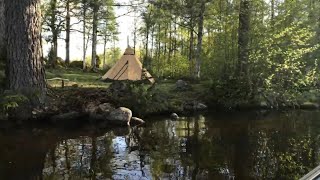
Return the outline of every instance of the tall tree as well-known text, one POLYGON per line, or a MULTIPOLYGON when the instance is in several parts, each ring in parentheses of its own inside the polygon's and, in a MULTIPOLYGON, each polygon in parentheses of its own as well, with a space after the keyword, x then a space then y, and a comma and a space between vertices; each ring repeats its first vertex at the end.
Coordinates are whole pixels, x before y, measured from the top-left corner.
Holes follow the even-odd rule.
POLYGON ((0 61, 3 60, 3 59, 5 55, 5 18, 4 15, 5 17, 4 9, 5 11, 4 6, 4 0, 0 0, 0 61))
POLYGON ((250 32, 249 34, 250 28, 250 21, 249 0, 242 0, 240 1, 239 20, 238 39, 238 59, 237 74, 240 75, 247 75, 248 73, 249 52, 249 42, 250 32))
POLYGON ((66 36, 65 40, 66 46, 66 52, 65 63, 68 64, 70 63, 70 35, 71 31, 70 18, 71 20, 70 13, 70 0, 66 0, 66 36))
POLYGON ((57 24, 56 26, 57 18, 57 0, 51 0, 50 3, 50 24, 49 26, 51 30, 52 36, 52 45, 49 59, 49 63, 50 63, 52 67, 55 67, 56 62, 55 61, 57 60, 58 46, 58 40, 59 32, 57 24))
POLYGON ((43 27, 44 30, 50 32, 50 34, 46 39, 47 41, 51 43, 51 49, 49 53, 48 62, 51 67, 55 67, 56 62, 58 53, 58 39, 60 35, 62 30, 62 26, 64 21, 61 18, 59 10, 59 2, 61 1, 55 0, 51 0, 46 4, 45 5, 45 9, 43 27))
POLYGON ((19 118, 29 118, 31 115, 31 110, 32 106, 39 105, 43 99, 46 91, 45 74, 42 59, 41 42, 40 44, 41 39, 40 35, 41 29, 41 21, 40 0, 27 0, 19 1, 5 0, 5 9, 6 31, 7 41, 6 45, 7 49, 7 85, 8 89, 22 93, 30 99, 32 104, 28 107, 31 109, 24 108, 25 114, 19 113, 15 115, 23 115, 19 118))
POLYGON ((202 44, 203 33, 204 19, 204 14, 205 10, 206 0, 200 0, 200 4, 198 24, 198 35, 197 39, 198 41, 196 55, 195 73, 194 77, 197 79, 200 79, 201 66, 201 62, 202 44))
POLYGON ((87 13, 88 1, 86 0, 82 0, 82 13, 83 29, 83 56, 82 58, 83 62, 83 70, 85 70, 86 66, 86 51, 87 47, 86 38, 86 23, 87 13))
POLYGON ((98 0, 94 0, 92 3, 93 14, 92 25, 93 23, 92 34, 92 48, 91 65, 92 69, 95 70, 96 68, 96 61, 97 51, 96 53, 97 47, 97 40, 98 22, 98 18, 99 6, 99 2, 98 0))

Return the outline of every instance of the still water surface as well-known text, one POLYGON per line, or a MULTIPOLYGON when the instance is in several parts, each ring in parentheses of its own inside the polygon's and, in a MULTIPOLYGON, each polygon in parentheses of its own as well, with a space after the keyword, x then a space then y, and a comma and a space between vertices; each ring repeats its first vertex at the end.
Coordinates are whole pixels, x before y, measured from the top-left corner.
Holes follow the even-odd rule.
POLYGON ((121 128, 110 130, 93 127, 83 127, 76 130, 57 128, 47 128, 37 129, 23 128, 0 132, 0 179, 296 179, 302 176, 315 167, 320 163, 320 112, 310 111, 292 111, 279 113, 254 112, 242 113, 214 113, 185 118, 174 121, 164 118, 149 119, 146 127, 121 128))

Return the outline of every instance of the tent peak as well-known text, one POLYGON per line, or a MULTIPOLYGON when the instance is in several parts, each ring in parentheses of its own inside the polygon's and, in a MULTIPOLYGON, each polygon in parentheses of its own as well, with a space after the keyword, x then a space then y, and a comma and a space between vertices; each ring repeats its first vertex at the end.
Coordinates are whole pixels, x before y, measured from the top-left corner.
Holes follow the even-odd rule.
POLYGON ((125 51, 124 55, 134 55, 134 50, 129 46, 128 46, 125 51))

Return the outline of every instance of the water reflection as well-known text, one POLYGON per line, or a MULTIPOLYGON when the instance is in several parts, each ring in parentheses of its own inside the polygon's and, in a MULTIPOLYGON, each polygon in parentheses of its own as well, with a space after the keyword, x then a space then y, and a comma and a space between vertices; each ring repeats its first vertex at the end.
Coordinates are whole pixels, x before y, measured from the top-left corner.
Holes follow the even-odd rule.
POLYGON ((281 113, 263 113, 259 112, 219 114, 192 117, 174 121, 163 119, 148 123, 147 127, 122 128, 98 134, 94 130, 74 133, 48 130, 37 132, 24 130, 12 133, 5 132, 0 135, 1 150, 0 157, 0 179, 135 179, 297 179, 319 164, 320 154, 319 142, 320 134, 320 112, 310 112, 296 111, 281 113))

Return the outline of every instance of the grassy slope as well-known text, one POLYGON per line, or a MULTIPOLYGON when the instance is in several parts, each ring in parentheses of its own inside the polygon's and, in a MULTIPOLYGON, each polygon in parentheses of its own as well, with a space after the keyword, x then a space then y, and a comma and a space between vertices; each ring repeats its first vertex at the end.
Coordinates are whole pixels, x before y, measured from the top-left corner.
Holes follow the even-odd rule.
POLYGON ((103 72, 99 72, 95 73, 91 72, 83 72, 82 70, 72 69, 47 69, 46 72, 46 77, 48 80, 48 84, 53 87, 61 87, 61 80, 57 79, 58 80, 52 80, 50 79, 55 78, 68 79, 68 81, 65 81, 65 86, 71 86, 77 83, 78 87, 108 87, 111 83, 107 83, 100 80, 100 77, 105 73, 103 72))

